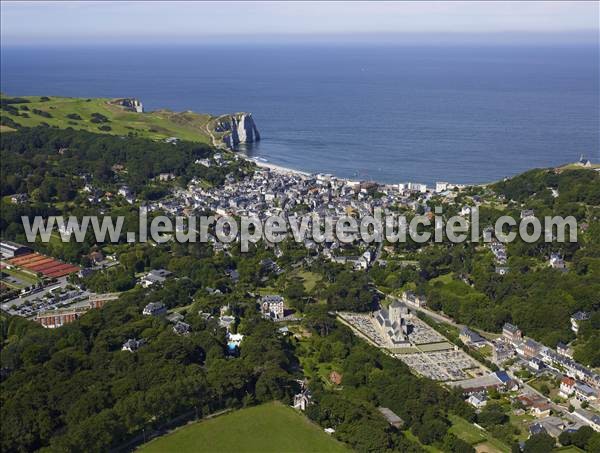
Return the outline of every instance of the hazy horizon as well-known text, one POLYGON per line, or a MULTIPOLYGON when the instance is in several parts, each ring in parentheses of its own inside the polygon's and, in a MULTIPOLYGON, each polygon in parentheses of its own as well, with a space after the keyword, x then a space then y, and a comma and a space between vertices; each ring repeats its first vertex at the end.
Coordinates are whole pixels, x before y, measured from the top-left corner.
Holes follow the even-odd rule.
POLYGON ((291 2, 27 2, 2 1, 1 6, 1 28, 2 46, 35 45, 159 44, 276 43, 337 43, 376 42, 400 44, 411 43, 498 43, 517 42, 598 43, 600 4, 596 2, 291 2))

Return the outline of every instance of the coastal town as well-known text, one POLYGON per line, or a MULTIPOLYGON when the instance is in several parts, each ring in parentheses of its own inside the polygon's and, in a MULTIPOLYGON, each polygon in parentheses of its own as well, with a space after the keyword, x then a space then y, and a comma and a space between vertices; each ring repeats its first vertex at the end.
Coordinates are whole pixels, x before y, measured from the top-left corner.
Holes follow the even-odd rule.
POLYGON ((30 2, 1 0, 0 175, 0 452, 81 453, 600 453, 600 41, 600 1, 327 1, 323 2, 243 1, 30 2))
MULTIPOLYGON (((439 382, 451 389, 460 389, 466 401, 480 412, 491 399, 511 405, 512 415, 529 435, 544 432, 557 439, 564 432, 575 432, 584 425, 600 432, 600 374, 574 360, 572 347, 563 343, 544 345, 528 337, 515 325, 506 322, 500 335, 456 323, 451 318, 430 309, 424 296, 407 289, 399 297, 384 293, 378 310, 368 313, 338 311, 334 314, 359 337, 405 364, 416 374, 439 382), (451 340, 440 326, 454 329, 457 335, 451 340)), ((116 195, 132 206, 143 202, 150 212, 174 215, 209 213, 216 215, 251 216, 262 219, 272 215, 291 217, 311 213, 337 218, 347 215, 359 217, 372 214, 377 207, 385 213, 401 211, 433 216, 429 202, 435 199, 452 206, 459 215, 468 216, 474 208, 488 202, 482 195, 467 195, 469 186, 439 182, 433 188, 419 183, 389 184, 348 180, 328 174, 312 175, 262 163, 248 176, 237 180, 228 174, 224 186, 208 187, 199 180, 192 180, 185 189, 173 188, 169 195, 155 201, 141 200, 124 184, 116 195)), ((118 293, 96 294, 80 285, 81 279, 95 272, 103 272, 119 264, 117 256, 105 256, 98 250, 90 252, 90 266, 82 268, 56 261, 20 244, 2 241, 3 285, 22 288, 17 296, 2 302, 2 311, 31 319, 47 328, 57 328, 73 322, 92 309, 98 309, 118 297, 118 293)), ((323 242, 305 239, 301 245, 310 253, 304 261, 305 266, 317 260, 346 265, 355 272, 365 272, 372 268, 385 267, 389 256, 383 244, 323 242)), ((295 332, 303 316, 288 305, 283 294, 255 295, 257 310, 264 318, 276 322, 281 336, 295 332)), ((223 305, 217 313, 199 312, 206 321, 214 319, 225 332, 230 357, 236 357, 244 347, 244 334, 237 333, 235 313, 229 305, 223 305)), ((193 328, 178 311, 170 309, 160 302, 150 302, 143 309, 143 317, 166 318, 175 335, 187 336, 193 328)), ((503 276, 509 272, 506 246, 494 237, 494 230, 488 226, 482 233, 493 256, 496 274, 503 276)), ((159 268, 138 274, 137 285, 143 288, 161 288, 168 279, 178 278, 170 271, 159 268)), ((224 152, 196 161, 194 165, 219 168, 240 160, 240 156, 224 152)), ((277 246, 272 246, 275 260, 267 260, 262 264, 275 276, 285 272, 276 262, 285 253, 277 246)), ((128 338, 122 345, 122 351, 134 353, 148 345, 145 338, 128 338)), ((590 319, 590 313, 579 311, 571 314, 572 333, 577 334, 581 325, 590 319)), ((304 411, 311 402, 310 391, 303 389, 294 399, 293 407, 304 411)), ((229 255, 234 245, 222 243, 209 236, 213 253, 229 255)), ((567 271, 562 255, 552 252, 547 260, 547 267, 567 271)), ((104 196, 89 183, 83 191, 100 199, 104 196)), ((328 378, 339 385, 344 381, 341 373, 333 372, 328 378)), ((156 179, 165 183, 175 178, 173 174, 161 174, 156 179)), ((531 209, 521 208, 521 218, 535 215, 531 209)), ((239 277, 233 268, 227 275, 235 283, 239 277)), ((220 290, 206 289, 211 294, 218 294, 220 290)))

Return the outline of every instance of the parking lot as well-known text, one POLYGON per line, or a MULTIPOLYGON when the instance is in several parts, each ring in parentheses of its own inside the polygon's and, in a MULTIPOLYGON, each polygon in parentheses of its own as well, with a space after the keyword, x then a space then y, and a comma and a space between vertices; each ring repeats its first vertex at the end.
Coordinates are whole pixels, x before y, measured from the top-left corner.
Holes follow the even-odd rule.
POLYGON ((80 302, 88 300, 90 293, 76 288, 71 290, 66 289, 67 283, 65 278, 53 285, 38 289, 24 296, 2 303, 2 309, 12 315, 16 315, 29 318, 35 316, 41 312, 63 308, 69 306, 75 306, 80 302))

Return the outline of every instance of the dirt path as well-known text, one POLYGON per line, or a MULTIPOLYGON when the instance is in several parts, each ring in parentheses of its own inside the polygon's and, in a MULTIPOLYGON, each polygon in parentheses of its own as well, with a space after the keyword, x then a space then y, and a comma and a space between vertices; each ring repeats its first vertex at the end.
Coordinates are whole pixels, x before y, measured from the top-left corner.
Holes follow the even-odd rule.
POLYGON ((218 149, 228 149, 225 144, 220 141, 214 136, 213 131, 212 131, 210 126, 212 122, 217 123, 221 120, 221 118, 228 116, 229 115, 221 115, 212 120, 210 120, 206 123, 205 128, 208 134, 211 139, 213 147, 214 147, 218 149))

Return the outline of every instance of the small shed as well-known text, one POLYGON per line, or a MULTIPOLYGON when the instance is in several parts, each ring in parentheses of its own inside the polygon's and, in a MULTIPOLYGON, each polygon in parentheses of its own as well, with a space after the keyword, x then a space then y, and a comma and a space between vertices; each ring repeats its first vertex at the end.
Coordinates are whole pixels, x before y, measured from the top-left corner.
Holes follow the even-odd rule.
POLYGON ((390 425, 400 430, 404 425, 404 421, 396 414, 390 409, 385 407, 378 407, 378 411, 383 415, 390 425))

